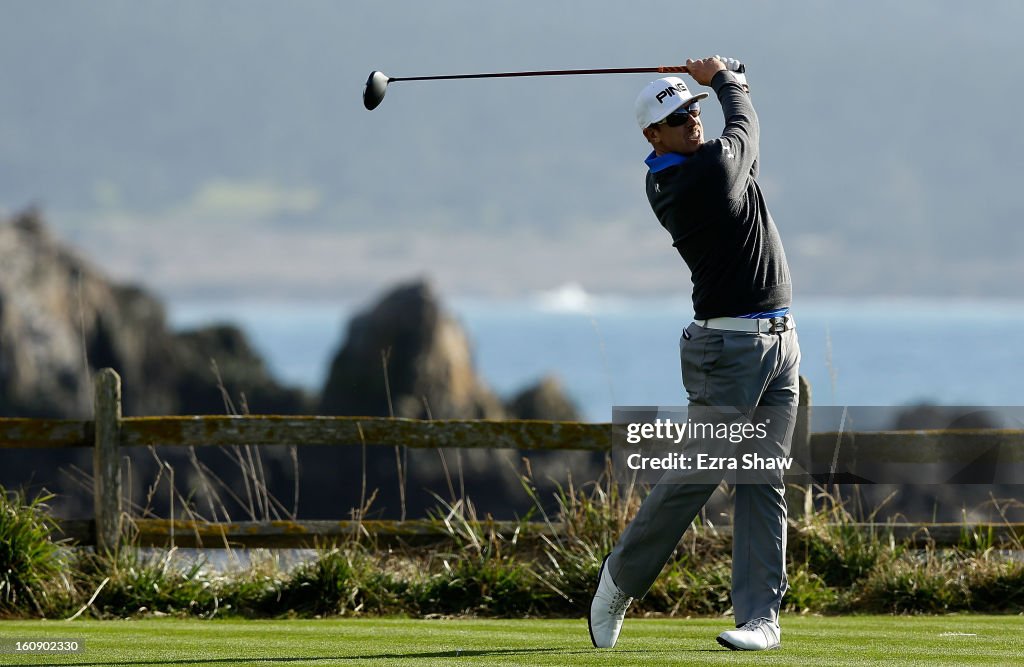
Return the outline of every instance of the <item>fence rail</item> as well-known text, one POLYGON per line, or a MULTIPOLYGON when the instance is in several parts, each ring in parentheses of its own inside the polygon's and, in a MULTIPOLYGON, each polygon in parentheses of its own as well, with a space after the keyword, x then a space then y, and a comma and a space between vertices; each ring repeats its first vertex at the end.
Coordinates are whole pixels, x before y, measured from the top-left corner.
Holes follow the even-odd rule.
MULTIPOLYGON (((94 520, 68 520, 60 523, 64 536, 84 545, 95 544, 99 549, 113 548, 124 535, 119 448, 151 446, 312 445, 402 445, 418 448, 450 447, 537 450, 610 451, 612 447, 612 424, 511 420, 420 420, 364 417, 218 416, 154 417, 121 417, 121 381, 113 369, 102 369, 95 377, 95 420, 0 419, 0 448, 93 448, 94 520)), ((429 539, 447 534, 443 523, 435 521, 286 521, 215 523, 134 519, 131 523, 139 544, 176 544, 182 546, 311 546, 318 541, 345 538, 364 531, 386 539, 429 539)), ((810 433, 807 411, 803 411, 794 436, 793 450, 807 452, 812 460, 829 460, 838 442, 861 458, 883 456, 892 461, 957 460, 980 448, 1002 445, 1014 461, 1024 461, 1024 431, 987 429, 956 431, 896 431, 873 433, 810 433)), ((897 539, 928 536, 938 544, 957 544, 965 531, 991 532, 999 539, 1020 539, 1024 534, 1024 524, 979 524, 860 524, 861 530, 888 530, 897 539)), ((498 521, 494 530, 509 535, 516 531, 555 536, 561 531, 558 524, 532 526, 498 521)), ((810 388, 801 377, 801 404, 809 405, 810 388)))
MULTIPOLYGON (((451 535, 443 522, 437 520, 279 521, 204 522, 158 519, 134 519, 130 525, 134 544, 145 547, 218 548, 314 548, 363 536, 372 536, 377 545, 388 546, 395 544, 416 545, 436 544, 449 541, 451 535)), ((1014 543, 1024 538, 1024 524, 894 523, 851 523, 850 528, 865 534, 873 534, 901 542, 908 540, 919 545, 953 546, 969 541, 971 535, 978 534, 984 543, 1014 543)), ((568 534, 562 523, 495 521, 485 527, 508 540, 514 535, 519 542, 548 538, 555 541, 568 534)), ((61 520, 59 537, 83 545, 95 544, 95 521, 87 519, 61 520)), ((690 529, 701 535, 715 535, 731 540, 732 526, 710 528, 694 526, 690 529)), ((789 541, 794 542, 804 530, 815 528, 798 524, 789 526, 789 541)))

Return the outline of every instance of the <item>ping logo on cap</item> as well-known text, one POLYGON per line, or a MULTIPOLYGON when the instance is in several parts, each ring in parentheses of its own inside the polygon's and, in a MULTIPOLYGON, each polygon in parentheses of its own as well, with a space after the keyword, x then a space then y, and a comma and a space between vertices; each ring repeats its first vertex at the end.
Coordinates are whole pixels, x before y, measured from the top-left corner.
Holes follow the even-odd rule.
POLYGON ((708 93, 704 92, 695 94, 691 91, 683 80, 677 77, 664 77, 648 83, 642 90, 636 99, 634 109, 638 124, 641 128, 645 128, 664 119, 667 114, 689 101, 701 100, 708 97, 708 93))
POLYGON ((689 92, 685 85, 681 81, 680 83, 667 87, 661 91, 655 96, 659 104, 663 104, 664 99, 668 98, 684 93, 684 94, 689 92))

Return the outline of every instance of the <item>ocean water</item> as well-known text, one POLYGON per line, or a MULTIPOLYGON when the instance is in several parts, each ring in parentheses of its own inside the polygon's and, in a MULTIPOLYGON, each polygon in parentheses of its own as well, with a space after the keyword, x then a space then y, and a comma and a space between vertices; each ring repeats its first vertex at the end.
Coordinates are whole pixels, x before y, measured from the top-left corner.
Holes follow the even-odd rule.
MULTIPOLYGON (((810 380, 815 405, 894 406, 920 404, 987 406, 1019 406, 1024 400, 1024 301, 796 299, 793 309, 802 348, 801 373, 810 380)), ((518 300, 451 299, 445 305, 470 333, 478 372, 499 395, 509 396, 546 374, 556 374, 589 421, 610 421, 612 405, 684 405, 678 357, 678 340, 682 329, 693 318, 689 299, 635 299, 589 295, 572 285, 518 300)), ((169 305, 171 324, 180 328, 227 320, 242 327, 280 380, 314 390, 322 386, 331 357, 343 341, 347 321, 366 303, 172 301, 169 305)))

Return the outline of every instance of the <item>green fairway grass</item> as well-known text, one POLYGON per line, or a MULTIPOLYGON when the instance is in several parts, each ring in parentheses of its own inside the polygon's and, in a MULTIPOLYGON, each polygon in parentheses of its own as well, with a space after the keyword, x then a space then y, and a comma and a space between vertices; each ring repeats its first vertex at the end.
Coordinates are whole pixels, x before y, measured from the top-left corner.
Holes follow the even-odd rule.
POLYGON ((733 653, 718 646, 714 637, 730 625, 723 619, 628 619, 616 649, 592 649, 585 620, 418 620, 396 619, 259 620, 219 620, 207 621, 160 619, 113 621, 0 621, 0 638, 6 646, 12 639, 31 640, 77 639, 85 643, 84 653, 41 656, 1 654, 2 665, 41 664, 89 666, 112 665, 402 665, 454 667, 458 665, 594 665, 747 664, 822 666, 829 665, 1024 665, 1024 616, 957 616, 933 617, 854 616, 850 617, 788 617, 783 620, 782 649, 765 653, 733 653))

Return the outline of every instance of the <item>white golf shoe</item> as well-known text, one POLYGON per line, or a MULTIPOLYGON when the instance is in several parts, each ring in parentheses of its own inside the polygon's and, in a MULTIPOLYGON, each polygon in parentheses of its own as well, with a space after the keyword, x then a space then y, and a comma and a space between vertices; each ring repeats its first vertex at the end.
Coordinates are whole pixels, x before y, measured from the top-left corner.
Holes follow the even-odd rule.
POLYGON ((588 619, 589 630, 593 645, 598 648, 610 648, 614 646, 618 638, 626 611, 633 599, 615 585, 608 570, 606 557, 601 567, 597 589, 593 598, 588 619))
POLYGON ((722 632, 717 639, 718 643, 731 650, 757 651, 780 648, 781 629, 778 624, 766 618, 758 618, 748 622, 738 629, 722 632))

